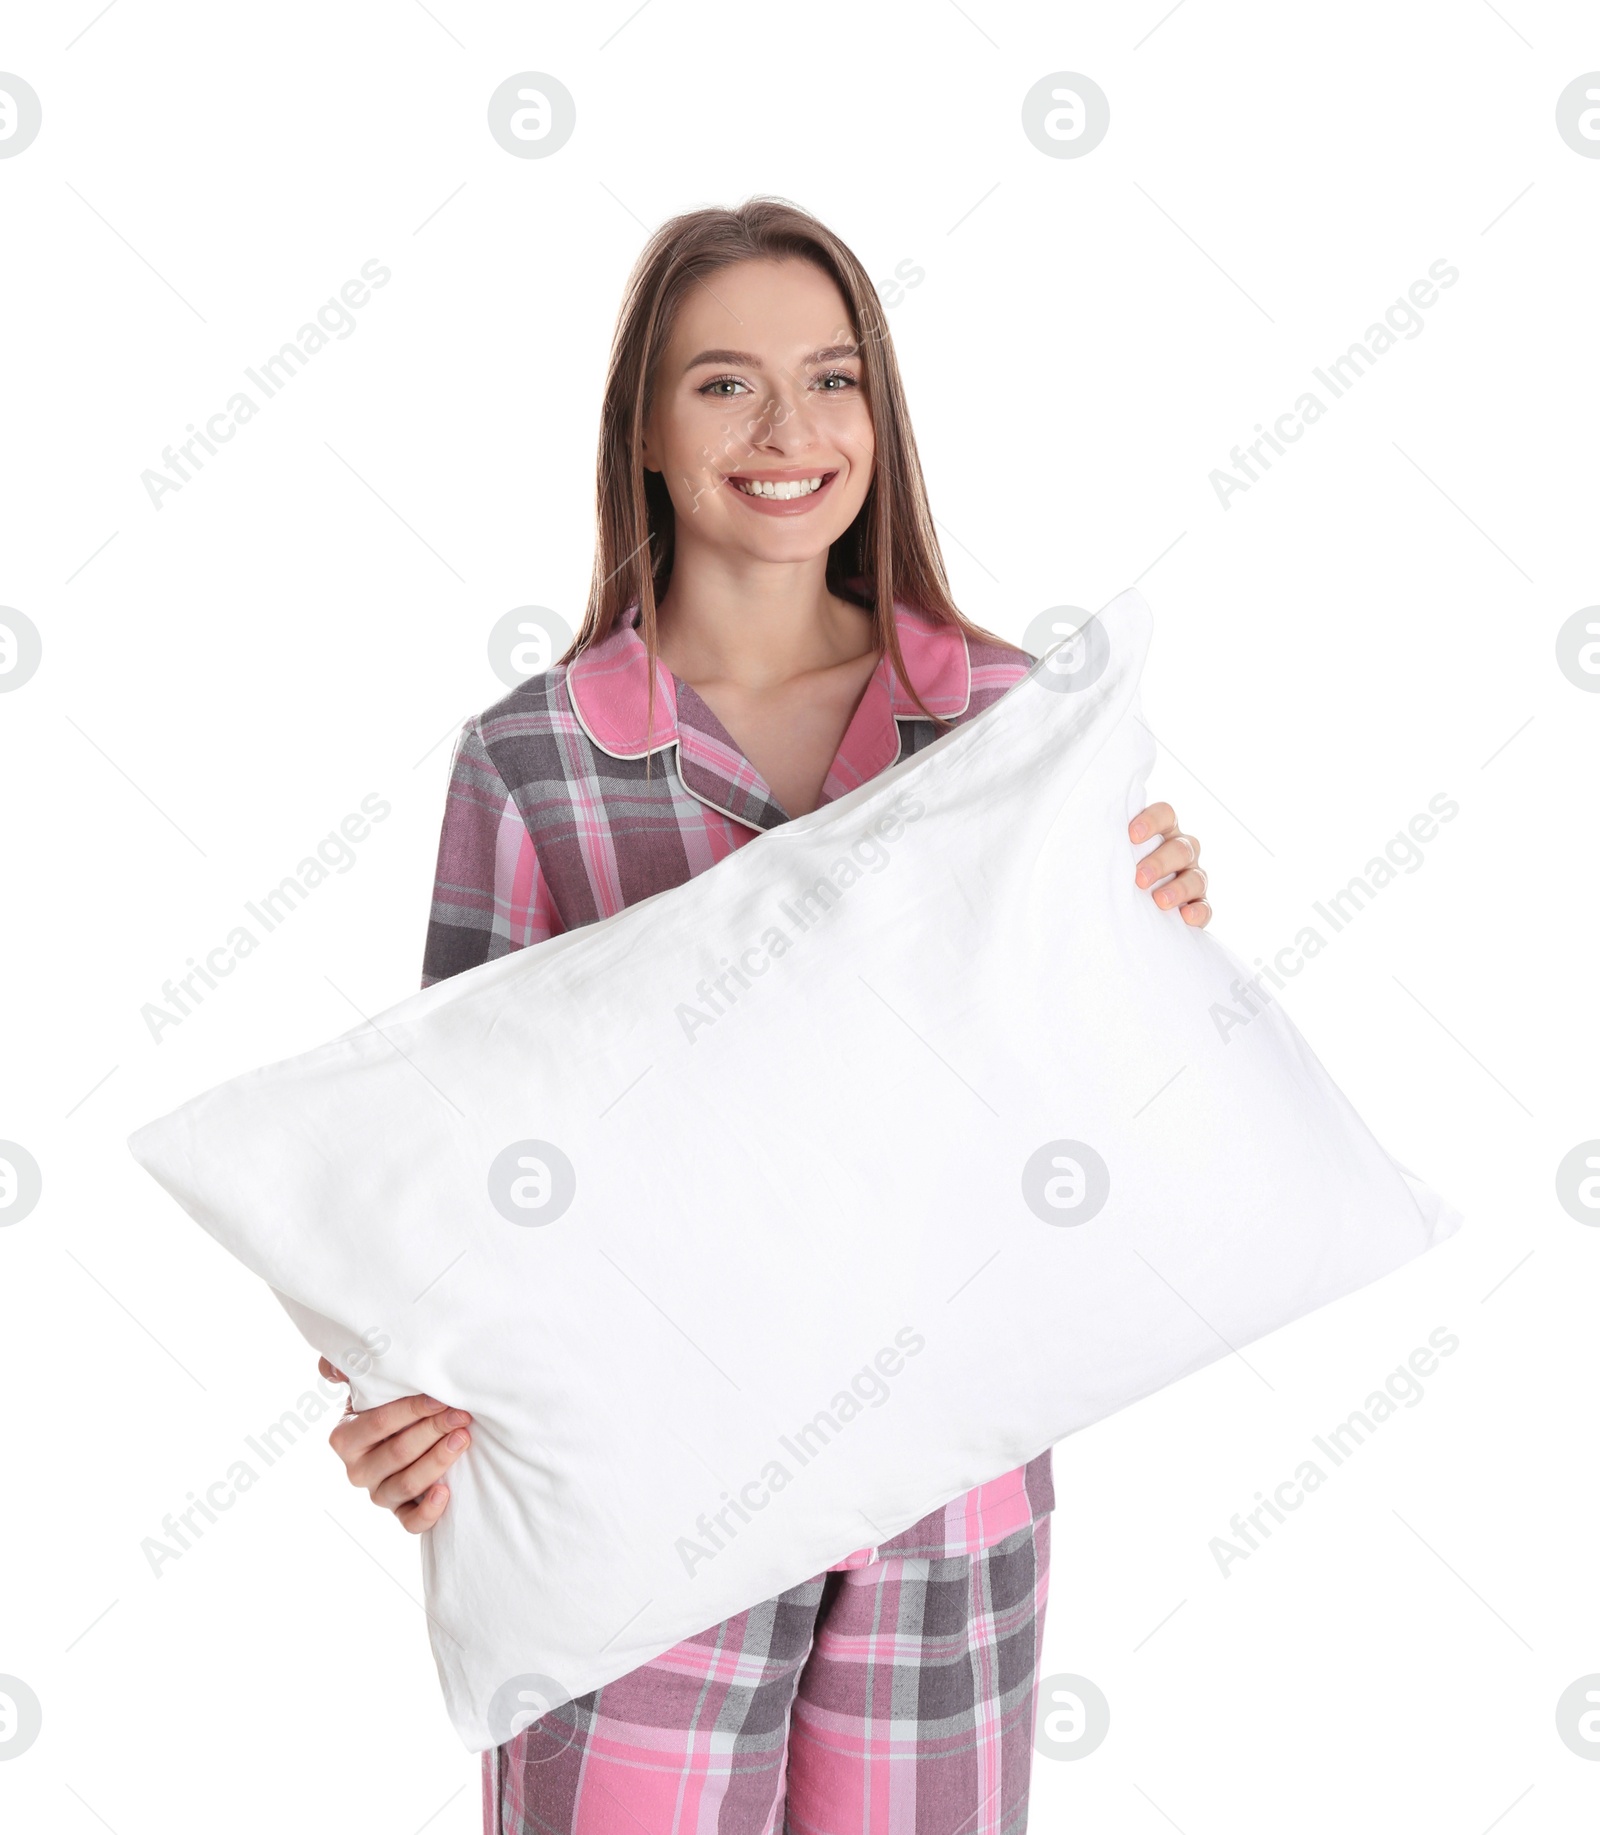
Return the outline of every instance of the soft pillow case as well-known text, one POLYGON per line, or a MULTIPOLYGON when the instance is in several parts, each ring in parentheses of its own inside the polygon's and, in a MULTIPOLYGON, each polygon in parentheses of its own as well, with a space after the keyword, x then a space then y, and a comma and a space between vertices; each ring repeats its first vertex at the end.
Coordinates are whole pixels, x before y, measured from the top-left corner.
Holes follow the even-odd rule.
POLYGON ((1130 590, 978 717, 854 791, 757 839, 702 875, 595 924, 441 981, 316 1049, 225 1082, 130 1136, 132 1153, 208 1232, 274 1289, 309 1343, 337 1362, 366 1330, 390 1345, 351 1385, 361 1408, 420 1391, 473 1411, 475 1444, 448 1472, 453 1499, 422 1545, 432 1645, 453 1725, 474 1751, 922 1516, 1099 1419, 1396 1268, 1457 1229, 1459 1217, 1387 1157, 1276 1004, 1241 1000, 1242 963, 1136 888, 1127 828, 1155 751, 1136 701, 1151 619, 1130 590))

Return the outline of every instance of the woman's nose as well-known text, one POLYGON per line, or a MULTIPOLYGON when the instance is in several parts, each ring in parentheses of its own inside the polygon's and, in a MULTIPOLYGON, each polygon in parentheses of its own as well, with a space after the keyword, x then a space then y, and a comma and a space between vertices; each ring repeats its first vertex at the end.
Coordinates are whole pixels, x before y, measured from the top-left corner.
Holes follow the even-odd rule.
POLYGON ((785 450, 810 444, 812 436, 811 408, 802 388, 791 389, 783 384, 770 390, 751 433, 753 443, 785 450))

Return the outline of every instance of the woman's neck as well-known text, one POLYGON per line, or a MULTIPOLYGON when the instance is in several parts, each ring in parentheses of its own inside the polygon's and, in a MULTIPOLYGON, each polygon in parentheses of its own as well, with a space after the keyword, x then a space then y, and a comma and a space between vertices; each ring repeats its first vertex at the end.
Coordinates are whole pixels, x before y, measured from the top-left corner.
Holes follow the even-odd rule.
POLYGON ((675 552, 672 577, 657 614, 659 652, 669 670, 693 686, 726 682, 758 691, 814 671, 831 668, 875 649, 870 618, 864 609, 834 595, 826 585, 826 556, 793 565, 758 564, 737 571, 692 549, 675 552))

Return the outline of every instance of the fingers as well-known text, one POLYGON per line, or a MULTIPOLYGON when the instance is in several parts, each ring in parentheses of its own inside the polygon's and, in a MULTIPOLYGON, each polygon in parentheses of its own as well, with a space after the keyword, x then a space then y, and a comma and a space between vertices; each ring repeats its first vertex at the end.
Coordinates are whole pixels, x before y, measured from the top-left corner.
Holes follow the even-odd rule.
POLYGON ((1170 838, 1177 830, 1177 818, 1170 804, 1159 802, 1148 806, 1131 821, 1129 827, 1129 838, 1135 842, 1143 841, 1158 833, 1170 838))
POLYGON ((395 1510, 423 1499, 443 1473, 470 1444, 470 1434, 465 1426, 459 1426, 423 1452, 422 1456, 369 1489, 373 1503, 395 1510))
MULTIPOLYGON (((1177 842, 1186 843, 1190 851, 1187 859, 1177 860, 1176 864, 1191 864, 1200 857, 1200 843, 1195 836, 1181 834, 1178 819, 1170 804, 1156 802, 1144 810, 1129 823, 1129 838, 1136 843, 1147 840, 1159 833, 1167 845, 1152 852, 1145 860, 1159 862, 1164 858, 1175 859, 1168 851, 1177 842)), ((1169 865, 1151 876, 1160 877, 1162 871, 1176 870, 1169 865)))
POLYGON ((417 1475, 409 1490, 396 1487, 380 1499, 379 1489, 435 1451, 441 1443, 469 1427, 471 1417, 466 1411, 448 1410, 415 1423, 365 1448, 342 1454, 351 1483, 367 1490, 388 1507, 419 1495, 426 1481, 438 1476, 439 1466, 417 1475))
POLYGON ((1152 886, 1157 881, 1194 866, 1199 857, 1198 843, 1191 837, 1178 833, 1162 843, 1141 861, 1135 874, 1136 884, 1142 887, 1152 886))
POLYGON ((445 1484, 437 1483, 416 1502, 400 1506, 394 1513, 403 1527, 410 1533, 419 1534, 432 1527, 442 1514, 449 1500, 450 1492, 445 1484))
POLYGON ((333 1431, 330 1440, 347 1464, 364 1454, 373 1446, 417 1422, 444 1412, 449 1405, 427 1396, 413 1395, 359 1413, 342 1421, 333 1431))
MULTIPOLYGON (((428 1396, 414 1394, 346 1418, 330 1434, 330 1443, 343 1461, 351 1484, 367 1490, 374 1503, 392 1510, 409 1533, 422 1533, 436 1522, 448 1503, 449 1489, 438 1479, 471 1443, 471 1415, 428 1396)), ((323 1357, 318 1366, 330 1380, 348 1381, 323 1357)))
POLYGON ((1138 843, 1159 835, 1162 841, 1142 858, 1135 872, 1136 884, 1142 888, 1153 888, 1154 901, 1164 909, 1179 909, 1186 924, 1202 928, 1211 921, 1212 909, 1207 896, 1207 874, 1199 866, 1200 844, 1197 838, 1180 831, 1176 814, 1171 805, 1160 801, 1145 808, 1129 823, 1129 840, 1138 843))
POLYGON ((1207 889, 1207 877, 1203 869, 1192 868, 1180 873, 1166 884, 1160 887, 1154 894, 1155 902, 1163 908, 1186 907, 1191 901, 1205 901, 1207 889))
POLYGON ((331 1364, 330 1360, 324 1356, 320 1356, 318 1363, 319 1373, 324 1379, 335 1382, 344 1383, 348 1382, 347 1376, 331 1364))
MULTIPOLYGON (((471 1416, 428 1397, 412 1396, 344 1419, 330 1432, 329 1442, 344 1463, 350 1483, 372 1493, 376 1502, 377 1488, 411 1466, 450 1433, 469 1424, 471 1416)), ((394 1491, 385 1503, 409 1500, 425 1487, 420 1478, 409 1492, 394 1491)))

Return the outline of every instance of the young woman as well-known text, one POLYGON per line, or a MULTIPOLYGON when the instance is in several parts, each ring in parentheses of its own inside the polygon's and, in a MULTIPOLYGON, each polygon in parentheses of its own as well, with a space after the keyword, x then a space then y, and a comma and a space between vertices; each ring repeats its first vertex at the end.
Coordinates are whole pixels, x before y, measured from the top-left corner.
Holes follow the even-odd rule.
MULTIPOLYGON (((705 209, 668 221, 639 258, 619 319, 604 399, 598 475, 598 549, 585 622, 563 659, 464 725, 452 767, 422 985, 602 917, 702 871, 771 828, 834 799, 991 705, 1036 659, 966 620, 951 601, 894 355, 877 295, 856 257, 816 219, 780 201, 756 198, 735 210, 705 209)), ((485 1827, 495 1835, 1008 1835, 1025 1825, 1053 1494, 1049 1453, 945 1505, 880 1547, 865 1549, 532 1724, 483 1758, 485 1827)), ((470 1416, 430 1397, 409 1397, 344 1419, 331 1438, 352 1479, 415 1534, 437 1522, 449 1499, 443 1475, 470 1443, 470 1416)), ((1178 920, 1202 926, 1211 917, 1197 844, 1158 803, 1130 823, 1131 840, 1166 837, 1135 875, 1178 920)))

